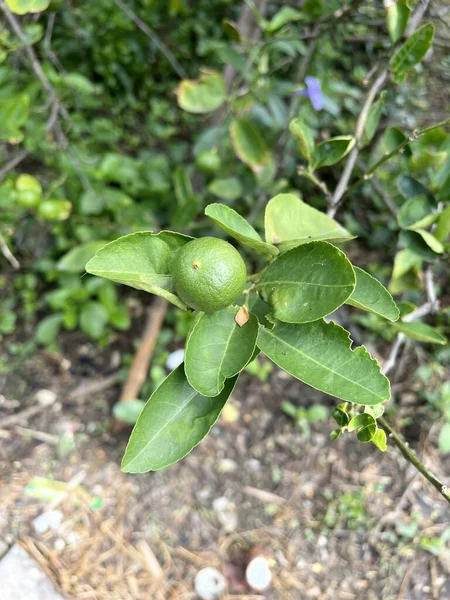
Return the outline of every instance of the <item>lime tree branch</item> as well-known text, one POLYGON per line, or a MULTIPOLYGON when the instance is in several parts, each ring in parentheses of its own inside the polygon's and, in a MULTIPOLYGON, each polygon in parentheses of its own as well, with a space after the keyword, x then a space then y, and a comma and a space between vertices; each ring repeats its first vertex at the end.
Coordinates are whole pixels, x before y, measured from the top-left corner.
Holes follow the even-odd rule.
POLYGON ((414 452, 409 449, 408 445, 387 421, 384 417, 380 417, 378 421, 381 425, 389 434, 394 444, 400 451, 407 461, 411 463, 435 488, 443 497, 450 505, 450 489, 428 470, 426 466, 422 463, 414 452))

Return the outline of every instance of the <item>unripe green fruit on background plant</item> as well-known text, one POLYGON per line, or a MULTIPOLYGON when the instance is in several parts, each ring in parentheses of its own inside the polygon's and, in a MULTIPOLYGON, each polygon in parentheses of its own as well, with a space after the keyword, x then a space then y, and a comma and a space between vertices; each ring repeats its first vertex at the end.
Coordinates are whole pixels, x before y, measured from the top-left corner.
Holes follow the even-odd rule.
POLYGON ((213 175, 218 171, 221 165, 221 161, 219 156, 216 152, 212 151, 204 151, 199 154, 196 159, 195 163, 199 170, 205 174, 213 175))
POLYGON ((17 202, 22 206, 29 209, 34 209, 40 204, 41 196, 32 190, 25 190, 17 192, 17 202))
POLYGON ((176 292, 183 302, 193 309, 208 313, 218 311, 232 304, 242 293, 246 284, 247 274, 246 266, 238 251, 229 243, 219 239, 210 237, 192 240, 177 253, 172 266, 172 272, 176 292))
POLYGON ((66 200, 46 200, 40 204, 38 208, 38 212, 39 216, 46 220, 51 220, 62 221, 67 219, 70 215, 72 208, 72 203, 66 200))

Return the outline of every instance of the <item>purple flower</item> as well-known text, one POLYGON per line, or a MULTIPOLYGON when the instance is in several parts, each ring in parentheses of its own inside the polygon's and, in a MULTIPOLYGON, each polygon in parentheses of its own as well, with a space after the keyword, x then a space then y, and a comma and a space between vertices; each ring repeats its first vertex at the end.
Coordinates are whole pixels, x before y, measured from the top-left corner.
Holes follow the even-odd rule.
POLYGON ((305 78, 306 89, 300 90, 294 93, 296 95, 301 96, 309 98, 314 109, 318 111, 324 109, 324 97, 321 90, 321 84, 320 80, 314 77, 309 76, 305 78))

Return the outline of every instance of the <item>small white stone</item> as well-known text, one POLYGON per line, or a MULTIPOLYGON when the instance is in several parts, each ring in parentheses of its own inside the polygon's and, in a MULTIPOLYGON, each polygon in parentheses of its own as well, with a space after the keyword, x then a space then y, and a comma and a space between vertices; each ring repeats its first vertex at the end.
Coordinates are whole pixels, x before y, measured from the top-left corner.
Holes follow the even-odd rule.
POLYGON ((175 369, 180 365, 181 365, 184 359, 184 355, 185 353, 184 349, 180 349, 171 353, 167 359, 165 367, 171 371, 175 369))
POLYGON ((56 400, 57 396, 56 393, 50 390, 46 389, 42 389, 37 392, 35 396, 37 402, 43 406, 49 406, 53 404, 56 400))
POLYGON ((63 518, 63 513, 56 510, 52 510, 43 513, 36 518, 33 522, 33 526, 36 533, 41 534, 46 532, 49 530, 55 530, 59 527, 62 522, 63 518))
POLYGON ((238 518, 236 512, 236 508, 235 504, 231 503, 226 497, 220 497, 213 500, 213 509, 216 514, 219 521, 223 527, 225 531, 229 533, 233 532, 237 529, 238 523, 238 518))
POLYGON ((212 567, 206 567, 198 572, 195 578, 195 591, 202 600, 213 600, 221 595, 226 590, 226 581, 222 574, 216 569, 212 567))
POLYGON ((246 579, 248 584, 253 590, 260 591, 264 591, 268 589, 272 581, 272 574, 267 559, 261 556, 258 556, 251 560, 246 569, 246 579))

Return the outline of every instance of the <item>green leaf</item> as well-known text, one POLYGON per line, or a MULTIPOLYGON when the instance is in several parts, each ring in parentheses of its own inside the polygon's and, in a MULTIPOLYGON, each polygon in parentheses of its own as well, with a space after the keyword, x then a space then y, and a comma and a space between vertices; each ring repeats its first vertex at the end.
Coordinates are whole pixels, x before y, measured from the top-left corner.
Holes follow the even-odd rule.
POLYGON ((302 12, 289 6, 283 6, 272 18, 267 27, 267 31, 274 32, 291 22, 299 21, 304 18, 302 12))
POLYGON ((241 119, 235 119, 231 122, 229 130, 235 154, 240 160, 246 164, 256 173, 260 173, 269 160, 270 154, 265 142, 259 131, 248 121, 241 119))
POLYGON ((403 301, 404 302, 397 302, 397 306, 400 312, 400 319, 414 311, 417 307, 413 304, 412 303, 403 301))
POLYGON ((165 231, 157 234, 150 232, 139 232, 122 237, 102 247, 86 266, 86 272, 141 290, 164 297, 169 301, 179 307, 185 309, 185 305, 175 294, 172 278, 170 272, 171 266, 175 253, 193 238, 177 233, 165 231))
POLYGON ((226 380, 238 374, 251 359, 255 349, 258 332, 258 320, 254 315, 250 315, 249 321, 241 327, 236 324, 235 317, 240 307, 229 307, 223 310, 212 313, 201 315, 192 329, 187 341, 185 360, 185 372, 190 385, 200 394, 210 397, 215 397, 223 390, 226 380))
POLYGON ((355 288, 355 275, 352 266, 342 251, 327 242, 311 242, 288 251, 275 260, 267 269, 255 287, 266 295, 269 302, 274 308, 274 316, 281 321, 291 323, 303 323, 317 320, 333 312, 347 300, 355 288))
POLYGON ((450 453, 450 423, 446 422, 442 427, 439 434, 438 442, 438 446, 441 453, 446 454, 450 453))
POLYGON ((403 82, 409 71, 424 58, 431 46, 433 41, 435 28, 433 24, 427 23, 422 26, 414 32, 397 52, 391 60, 390 67, 394 75, 394 79, 398 82, 403 82))
MULTIPOLYGON (((395 127, 390 126, 385 129, 382 139, 382 145, 385 152, 388 153, 392 152, 395 150, 403 143, 407 140, 407 136, 399 129, 395 127)), ((411 149, 408 144, 404 149, 403 154, 408 157, 412 155, 411 149)))
POLYGON ((30 102, 30 97, 26 94, 21 94, 5 101, 0 101, 0 138, 8 141, 17 137, 20 132, 20 128, 27 122, 29 114, 30 102))
POLYGON ((377 447, 380 451, 385 452, 387 449, 387 440, 385 431, 382 429, 377 428, 371 440, 377 447))
POLYGON ((375 278, 358 267, 353 267, 356 275, 356 286, 352 294, 346 303, 356 307, 373 313, 392 321, 397 321, 399 317, 399 310, 391 295, 385 287, 375 278))
POLYGON ((296 378, 317 389, 346 401, 362 405, 375 405, 390 399, 390 381, 382 374, 377 361, 371 358, 365 347, 361 346, 351 351, 351 340, 348 332, 338 325, 320 320, 312 323, 297 325, 277 323, 272 331, 260 326, 257 344, 261 351, 280 367, 296 378))
POLYGON ((298 143, 301 154, 309 163, 313 157, 314 149, 314 139, 312 130, 308 127, 302 118, 298 117, 289 122, 289 130, 298 143))
POLYGON ((51 1, 52 0, 6 0, 6 3, 9 9, 14 13, 20 15, 24 15, 24 14, 41 12, 47 9, 51 1))
POLYGON ((242 196, 243 191, 242 186, 239 180, 235 177, 227 177, 229 178, 214 179, 208 186, 208 190, 214 195, 223 200, 233 201, 237 199, 242 196))
POLYGON ((420 235, 428 247, 434 252, 438 254, 443 254, 445 250, 443 245, 440 241, 436 239, 434 235, 427 231, 420 228, 415 228, 414 231, 420 235))
POLYGON ((267 243, 277 245, 282 252, 303 244, 313 241, 325 240, 338 242, 353 239, 353 237, 345 228, 322 212, 310 206, 293 194, 279 194, 268 202, 265 214, 265 235, 267 243))
POLYGON ((450 235, 450 204, 448 204, 438 218, 438 222, 434 234, 435 238, 441 242, 445 242, 450 235))
MULTIPOLYGON (((435 251, 431 249, 428 241, 424 241, 423 230, 416 231, 408 230, 404 230, 400 232, 399 241, 402 245, 418 258, 433 262, 438 259, 437 255, 435 251)), ((431 238, 431 243, 440 244, 437 239, 432 240, 432 234, 428 234, 431 238)), ((442 244, 438 249, 443 249, 442 244)))
POLYGON ((402 175, 397 178, 397 186, 400 192, 404 198, 408 200, 413 198, 420 197, 426 197, 428 201, 431 206, 437 206, 437 202, 435 198, 431 192, 417 180, 407 175, 402 175))
POLYGON ((216 224, 227 232, 231 236, 239 241, 243 244, 270 256, 276 256, 279 250, 274 246, 264 242, 256 231, 247 221, 231 208, 222 204, 215 203, 207 206, 204 213, 213 220, 216 224))
POLYGON ((213 71, 208 71, 201 73, 199 80, 183 80, 176 91, 179 106, 188 112, 198 114, 202 114, 211 112, 219 108, 225 100, 226 94, 225 82, 221 74, 213 71))
POLYGON ((377 427, 376 429, 376 424, 370 424, 372 425, 367 425, 367 426, 360 429, 357 433, 357 438, 359 442, 366 443, 372 441, 376 433, 377 427))
POLYGON ((376 425, 376 421, 372 415, 368 413, 362 413, 358 414, 351 419, 348 425, 348 432, 352 432, 367 426, 372 425, 376 425))
POLYGON ((365 126, 365 133, 367 141, 371 141, 375 134, 378 128, 379 123, 381 118, 387 92, 383 91, 380 95, 379 99, 372 105, 369 111, 367 120, 365 126))
POLYGON ((319 144, 315 147, 311 161, 312 170, 327 166, 332 166, 344 158, 348 154, 355 144, 355 139, 351 136, 337 136, 319 144))
POLYGON ((442 344, 443 345, 447 343, 447 339, 432 327, 418 320, 411 322, 399 322, 392 325, 396 330, 402 332, 408 337, 415 340, 426 343, 442 344))
POLYGON ((411 229, 416 230, 421 228, 430 226, 439 216, 437 213, 432 213, 435 207, 435 204, 431 203, 428 197, 424 195, 420 195, 409 199, 402 205, 397 216, 399 226, 404 229, 411 229))
POLYGON ((35 334, 36 341, 40 344, 44 345, 48 345, 54 341, 58 336, 63 318, 63 314, 55 314, 46 317, 42 319, 37 327, 35 334))
POLYGON ((107 241, 90 241, 72 249, 63 256, 59 261, 57 265, 58 270, 73 273, 80 273, 85 271, 86 263, 93 258, 98 251, 108 243, 107 241))
POLYGON ((130 400, 121 401, 114 404, 113 409, 113 414, 115 418, 127 424, 134 425, 136 422, 146 403, 144 401, 136 399, 128 399, 130 400))
POLYGON ((197 393, 189 384, 184 373, 184 365, 180 366, 170 374, 154 392, 141 413, 130 437, 122 463, 122 471, 132 473, 141 473, 165 468, 186 456, 208 433, 218 418, 236 383, 237 376, 227 381, 225 387, 220 395, 214 398, 205 397, 197 393))
POLYGON ((105 328, 109 320, 108 310, 103 305, 98 302, 89 302, 84 305, 80 315, 80 326, 83 331, 94 339, 99 339, 105 332, 105 328))
POLYGON ((409 0, 397 0, 388 6, 386 10, 387 15, 387 26, 390 38, 394 44, 400 40, 406 29, 409 19, 411 11, 409 4, 409 0))

